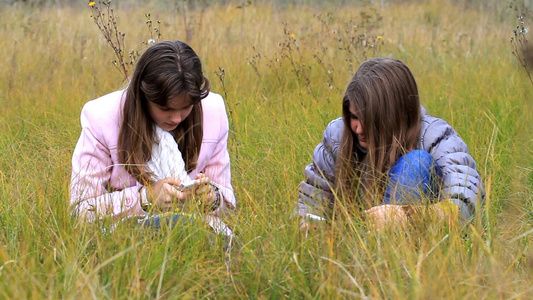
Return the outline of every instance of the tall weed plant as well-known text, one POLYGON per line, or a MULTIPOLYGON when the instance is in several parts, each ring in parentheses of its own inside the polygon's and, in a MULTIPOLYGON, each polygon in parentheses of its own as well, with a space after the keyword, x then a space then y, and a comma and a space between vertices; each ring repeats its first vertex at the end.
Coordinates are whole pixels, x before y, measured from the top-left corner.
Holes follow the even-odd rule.
POLYGON ((118 31, 124 33, 123 54, 143 52, 152 36, 147 24, 147 13, 160 30, 162 40, 186 40, 198 53, 215 91, 225 97, 231 124, 230 151, 238 208, 229 222, 238 236, 232 250, 224 251, 225 242, 197 224, 184 225, 178 230, 164 229, 156 234, 121 225, 112 233, 102 231, 102 224, 80 224, 69 215, 70 158, 80 132, 79 115, 84 102, 125 86, 124 73, 116 71, 116 55, 94 22, 94 10, 88 6, 20 5, 3 6, 0 15, 0 131, 0 298, 9 298, 333 298, 508 298, 527 299, 533 297, 533 216, 532 85, 523 67, 516 61, 510 41, 516 21, 516 12, 506 7, 491 8, 467 7, 467 1, 370 1, 324 9, 311 5, 295 4, 284 6, 264 2, 234 3, 211 3, 203 8, 184 8, 158 9, 158 5, 124 5, 114 6, 118 31), (424 215, 407 230, 392 230, 379 234, 370 232, 359 220, 341 220, 330 225, 317 224, 306 237, 300 233, 293 210, 304 169, 328 122, 340 115, 343 91, 362 60, 378 56, 401 58, 413 71, 419 86, 422 102, 431 114, 446 119, 466 141, 483 178, 487 197, 475 220, 464 228, 440 223, 424 215))

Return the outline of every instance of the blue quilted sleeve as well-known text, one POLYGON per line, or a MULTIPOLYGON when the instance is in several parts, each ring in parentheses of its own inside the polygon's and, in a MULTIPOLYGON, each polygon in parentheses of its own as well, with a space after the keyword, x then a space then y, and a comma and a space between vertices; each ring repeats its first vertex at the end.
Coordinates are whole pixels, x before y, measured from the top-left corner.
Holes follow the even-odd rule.
POLYGON ((335 168, 335 163, 343 128, 343 120, 339 118, 330 122, 324 133, 323 140, 315 149, 313 155, 313 162, 306 166, 304 173, 307 180, 301 182, 299 189, 299 194, 296 212, 303 217, 311 215, 315 216, 324 217, 333 204, 333 194, 332 189, 334 184, 335 168))
POLYGON ((423 115, 422 122, 420 146, 431 154, 443 172, 442 200, 452 200, 459 208, 460 215, 466 220, 472 219, 476 210, 483 201, 485 195, 480 175, 477 169, 476 162, 468 152, 468 147, 453 128, 444 120, 427 115, 423 115))

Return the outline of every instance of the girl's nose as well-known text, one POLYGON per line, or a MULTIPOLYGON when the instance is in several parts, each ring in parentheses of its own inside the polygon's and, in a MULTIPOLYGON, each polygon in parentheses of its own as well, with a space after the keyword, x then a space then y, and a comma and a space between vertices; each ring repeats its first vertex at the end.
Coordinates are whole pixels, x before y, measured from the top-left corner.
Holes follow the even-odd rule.
POLYGON ((356 129, 355 127, 356 131, 355 129, 356 134, 361 135, 363 134, 363 129, 360 122, 358 121, 355 125, 356 129))
POLYGON ((181 114, 179 113, 175 113, 171 115, 171 122, 177 124, 181 122, 181 114))

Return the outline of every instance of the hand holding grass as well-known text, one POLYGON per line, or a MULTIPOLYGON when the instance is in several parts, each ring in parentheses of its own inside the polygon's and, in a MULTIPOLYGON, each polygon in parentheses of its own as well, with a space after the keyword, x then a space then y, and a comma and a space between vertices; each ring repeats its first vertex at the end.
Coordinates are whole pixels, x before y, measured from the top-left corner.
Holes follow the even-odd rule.
POLYGON ((181 179, 173 177, 168 177, 158 181, 153 185, 147 189, 148 201, 156 210, 167 211, 173 208, 179 203, 183 204, 185 199, 184 194, 173 186, 177 186, 181 185, 181 179))
POLYGON ((212 193, 213 193, 213 189, 211 185, 210 184, 210 180, 208 176, 207 177, 204 173, 200 173, 196 175, 196 178, 197 184, 196 188, 192 189, 190 194, 187 194, 190 196, 191 192, 194 196, 199 196, 208 195, 212 193))
MULTIPOLYGON (((196 179, 198 183, 195 189, 191 191, 193 196, 198 200, 201 207, 206 211, 210 211, 209 208, 213 209, 213 204, 217 202, 217 196, 215 191, 215 187, 211 183, 210 179, 204 173, 200 173, 196 175, 196 179)), ((219 203, 215 206, 218 207, 219 203)))
POLYGON ((406 226, 408 221, 408 215, 401 205, 379 205, 371 208, 365 211, 367 223, 375 230, 379 232, 384 230, 390 227, 397 227, 402 228, 406 226))
POLYGON ((382 231, 389 227, 404 228, 411 219, 422 212, 427 216, 439 222, 449 221, 450 223, 459 219, 458 214, 458 207, 452 201, 442 201, 435 204, 427 206, 423 205, 382 205, 373 207, 365 211, 368 224, 377 231, 382 231))
POLYGON ((194 196, 199 196, 211 193, 212 191, 209 184, 210 182, 209 178, 204 173, 196 174, 196 185, 194 188, 183 191, 181 191, 175 187, 183 184, 179 178, 172 177, 168 177, 158 181, 148 189, 148 194, 149 201, 155 209, 162 211, 168 211, 183 205, 194 196))

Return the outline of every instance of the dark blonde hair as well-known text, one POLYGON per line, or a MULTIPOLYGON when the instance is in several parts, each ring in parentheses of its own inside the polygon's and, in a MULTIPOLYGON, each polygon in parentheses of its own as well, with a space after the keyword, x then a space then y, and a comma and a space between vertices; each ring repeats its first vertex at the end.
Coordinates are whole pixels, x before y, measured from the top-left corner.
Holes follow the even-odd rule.
POLYGON ((409 69, 405 64, 398 60, 387 58, 376 58, 364 62, 354 76, 348 86, 343 101, 343 114, 344 126, 339 153, 336 166, 335 186, 340 198, 353 203, 360 209, 380 203, 386 186, 388 172, 390 168, 398 158, 407 152, 416 149, 420 134, 420 106, 418 90, 414 77, 409 69), (367 145, 366 151, 360 147, 357 137, 351 129, 350 122, 350 107, 354 108, 363 127, 367 145))
POLYGON ((203 75, 201 61, 192 48, 182 41, 165 41, 153 45, 144 52, 137 63, 131 80, 126 91, 126 97, 122 113, 123 117, 118 139, 119 161, 125 165, 125 169, 142 184, 147 184, 151 182, 149 170, 146 170, 145 164, 151 159, 152 147, 155 131, 155 123, 150 116, 148 108, 148 100, 161 106, 166 106, 168 101, 180 97, 189 101, 182 106, 194 105, 191 112, 171 133, 178 144, 188 173, 196 167, 203 134, 203 119, 201 100, 209 95, 210 85, 208 79, 203 75))

